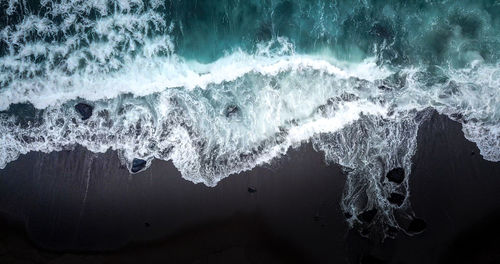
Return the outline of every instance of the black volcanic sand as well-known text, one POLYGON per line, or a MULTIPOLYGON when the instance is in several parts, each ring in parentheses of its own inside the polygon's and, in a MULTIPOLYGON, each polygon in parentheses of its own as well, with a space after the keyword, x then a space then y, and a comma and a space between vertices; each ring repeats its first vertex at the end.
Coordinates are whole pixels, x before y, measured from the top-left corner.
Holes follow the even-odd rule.
POLYGON ((4 212, 0 217, 0 263, 420 263, 497 263, 500 259, 500 164, 483 160, 474 144, 464 139, 460 124, 436 114, 421 127, 411 180, 411 201, 416 215, 427 222, 427 229, 421 234, 411 237, 401 234, 382 243, 368 240, 349 230, 339 206, 345 178, 337 166, 325 167, 322 154, 314 152, 310 144, 306 144, 273 163, 223 180, 213 189, 184 180, 170 162, 154 161, 152 167, 143 172, 131 175, 120 164, 115 153, 93 154, 78 146, 75 150, 47 154, 33 153, 23 156, 0 171, 0 209, 4 212))

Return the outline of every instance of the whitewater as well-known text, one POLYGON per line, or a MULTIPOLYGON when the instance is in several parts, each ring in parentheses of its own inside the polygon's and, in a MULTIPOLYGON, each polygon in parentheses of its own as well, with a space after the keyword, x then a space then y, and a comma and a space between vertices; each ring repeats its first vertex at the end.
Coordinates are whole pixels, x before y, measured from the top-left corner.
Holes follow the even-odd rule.
POLYGON ((396 1, 195 1, 109 1, 105 0, 83 1, 28 1, 0 0, 0 170, 23 154, 33 151, 49 152, 70 149, 79 144, 94 152, 116 151, 122 163, 131 170, 134 158, 146 160, 146 170, 154 160, 171 160, 186 180, 212 186, 228 176, 266 164, 307 142, 323 153, 328 164, 340 164, 347 175, 347 183, 341 205, 351 225, 355 226, 363 222, 355 216, 373 208, 378 211, 371 225, 383 229, 399 227, 395 214, 412 214, 409 198, 409 180, 419 127, 434 110, 462 124, 465 138, 477 144, 484 159, 500 162, 500 1, 427 1, 420 3, 400 3, 396 1), (386 174, 396 168, 403 168, 406 176, 400 185, 387 181, 386 174), (74 106, 79 103, 92 105, 93 115, 84 121, 74 106), (397 205, 388 202, 387 197, 393 193, 404 193, 404 201, 397 205))

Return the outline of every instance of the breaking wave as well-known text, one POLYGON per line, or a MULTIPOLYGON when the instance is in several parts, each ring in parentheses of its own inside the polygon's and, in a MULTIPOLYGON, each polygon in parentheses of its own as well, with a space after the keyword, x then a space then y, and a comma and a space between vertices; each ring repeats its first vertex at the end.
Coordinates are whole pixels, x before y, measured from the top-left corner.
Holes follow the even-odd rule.
POLYGON ((351 225, 382 229, 384 235, 390 235, 389 229, 403 229, 397 215, 412 216, 408 182, 419 127, 433 109, 462 124, 465 137, 476 143, 485 159, 500 162, 500 15, 500 5, 494 1, 464 1, 452 5, 439 1, 422 4, 380 3, 375 1, 343 2, 318 1, 262 3, 258 1, 221 1, 198 3, 194 1, 43 1, 38 2, 0 1, 0 169, 30 151, 48 152, 71 148, 79 143, 94 152, 117 151, 122 163, 132 171, 134 160, 145 160, 147 168, 154 159, 171 160, 186 180, 214 187, 221 179, 269 162, 305 142, 311 142, 316 150, 324 153, 326 162, 341 165, 348 176, 342 207, 351 225), (81 102, 93 109, 90 118, 83 118, 74 107, 81 102), (400 183, 389 181, 386 175, 395 169, 403 170, 404 177, 400 183))

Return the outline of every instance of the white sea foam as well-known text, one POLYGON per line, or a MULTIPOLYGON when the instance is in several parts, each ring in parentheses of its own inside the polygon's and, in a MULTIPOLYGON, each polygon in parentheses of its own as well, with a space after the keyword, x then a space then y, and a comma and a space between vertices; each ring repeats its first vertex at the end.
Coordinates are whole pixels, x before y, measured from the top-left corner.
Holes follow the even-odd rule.
MULTIPOLYGON (((144 146, 151 138, 160 143, 165 143, 156 137, 164 131, 159 127, 175 111, 182 112, 179 123, 191 122, 190 127, 203 140, 228 149, 225 154, 248 151, 260 143, 274 136, 283 126, 287 131, 286 142, 267 154, 268 158, 259 157, 261 161, 269 160, 287 150, 289 146, 306 140, 316 133, 323 133, 336 130, 358 118, 362 112, 379 115, 385 111, 384 106, 370 101, 366 98, 355 102, 348 102, 329 114, 338 113, 333 117, 317 117, 316 110, 330 98, 338 97, 347 92, 354 92, 355 88, 350 83, 355 72, 338 68, 326 61, 306 56, 297 55, 275 58, 251 56, 240 51, 208 65, 195 64, 187 78, 167 89, 158 90, 143 88, 154 86, 155 78, 143 77, 139 80, 136 74, 130 74, 128 79, 119 80, 133 89, 142 88, 132 95, 138 99, 118 95, 133 90, 113 91, 118 98, 96 102, 96 111, 107 111, 109 115, 119 115, 122 120, 109 131, 110 135, 120 135, 124 127, 133 127, 141 120, 141 131, 150 135, 141 138, 127 139, 127 143, 108 141, 104 144, 95 138, 107 138, 92 120, 88 125, 69 122, 69 118, 78 118, 72 109, 53 105, 45 109, 43 126, 30 129, 19 129, 12 125, 12 121, 4 121, 4 127, 17 130, 6 134, 18 133, 33 136, 45 130, 58 132, 41 145, 37 142, 18 149, 20 154, 35 150, 50 151, 76 143, 82 144, 94 151, 102 152, 110 147, 124 152, 123 156, 129 161, 135 157, 154 157, 155 153, 144 146), (241 116, 229 119, 222 114, 226 106, 231 103, 239 105, 241 116), (64 130, 76 137, 60 138, 61 131, 53 129, 53 120, 64 119, 64 130), (116 108, 130 108, 129 112, 118 114, 116 108), (182 106, 172 104, 172 98, 183 102, 182 106), (135 100, 133 104, 122 106, 124 100, 135 100), (304 124, 296 126, 288 125, 293 120, 304 124), (210 91, 211 95, 207 97, 203 96, 204 91, 210 91), (148 108, 144 108, 142 101, 152 105, 148 108), (88 142, 81 141, 85 137, 90 137, 88 142), (195 71, 209 71, 203 75, 195 71), (93 133, 89 125, 98 130, 93 133), (150 126, 150 131, 144 128, 146 124, 150 126), (153 91, 158 93, 147 96, 153 91), (101 105, 107 106, 100 110, 101 105)), ((366 60, 366 64, 373 69, 371 77, 385 78, 389 71, 377 68, 372 61, 366 60)), ((87 89, 76 96, 94 102, 99 89, 92 93, 87 89)), ((53 92, 49 97, 62 102, 73 98, 53 92)), ((173 134, 171 141, 183 144, 178 138, 187 138, 178 132, 173 134)), ((171 63, 170 68, 181 64, 183 69, 188 69, 189 63, 171 63)), ((113 82, 106 84, 110 91, 120 86, 113 82)), ((5 158, 2 167, 16 156, 8 154, 10 158, 5 158)), ((101 99, 106 92, 101 89, 101 95, 97 95, 97 99, 101 99)), ((215 181, 228 175, 217 175, 215 181)), ((94 116, 96 121, 103 122, 98 116, 94 116)), ((175 131, 186 130, 185 128, 171 129, 175 131)), ((189 149, 189 144, 181 149, 189 149)), ((260 163, 255 161, 253 166, 260 163)))
MULTIPOLYGON (((95 101, 103 99, 110 99, 125 93, 131 93, 138 96, 144 96, 171 88, 182 87, 189 89, 193 89, 197 87, 204 89, 209 85, 233 81, 250 73, 259 73, 263 75, 273 76, 282 72, 297 71, 304 69, 316 70, 342 78, 355 77, 371 80, 384 78, 389 75, 390 71, 376 66, 373 58, 367 59, 358 66, 351 66, 345 69, 338 68, 326 60, 306 55, 295 55, 276 57, 265 57, 248 54, 242 51, 237 51, 210 64, 202 64, 195 62, 190 62, 174 55, 163 58, 138 58, 125 65, 121 66, 119 71, 112 73, 76 73, 70 76, 56 71, 48 73, 46 77, 23 80, 14 80, 7 88, 0 91, 0 109, 5 111, 11 103, 29 102, 39 109, 62 104, 67 101, 79 98, 95 101)), ((171 49, 167 38, 156 42, 149 42, 145 43, 147 54, 151 54, 160 49, 171 49)), ((0 65, 14 64, 16 68, 22 67, 10 58, 0 58, 0 65)), ((97 58, 109 56, 112 51, 105 51, 105 48, 96 48, 101 53, 93 55, 97 58)), ((75 69, 78 60, 70 57, 67 62, 67 69, 75 69)), ((102 62, 106 59, 98 59, 102 62)))
POLYGON ((431 107, 441 113, 449 116, 463 125, 463 131, 466 138, 477 144, 484 158, 491 161, 500 161, 500 135, 499 131, 500 125, 500 75, 500 64, 493 65, 475 61, 467 67, 462 69, 454 69, 440 68, 437 73, 447 77, 446 81, 434 84, 430 86, 426 84, 427 75, 417 69, 410 69, 405 71, 407 84, 405 89, 399 95, 397 99, 397 108, 406 110, 415 109, 420 110, 427 107, 431 107))

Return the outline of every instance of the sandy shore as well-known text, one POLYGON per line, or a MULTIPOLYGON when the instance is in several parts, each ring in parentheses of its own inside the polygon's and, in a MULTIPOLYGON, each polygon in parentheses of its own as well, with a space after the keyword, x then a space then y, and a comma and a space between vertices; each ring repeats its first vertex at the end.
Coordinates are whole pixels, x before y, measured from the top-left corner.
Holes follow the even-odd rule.
POLYGON ((395 239, 379 243, 362 238, 354 231, 349 230, 339 207, 345 178, 337 166, 325 166, 321 153, 314 152, 308 143, 271 164, 227 178, 213 188, 183 180, 171 162, 154 161, 152 167, 142 173, 131 175, 120 164, 115 153, 93 154, 78 146, 75 150, 47 154, 33 153, 23 156, 0 172, 0 210, 5 213, 1 216, 0 261, 35 263, 319 263, 463 263, 486 263, 490 260, 500 260, 500 226, 500 164, 483 160, 474 144, 467 141, 463 136, 460 125, 442 116, 435 115, 420 129, 418 147, 411 176, 411 203, 417 215, 427 221, 428 229, 414 238, 401 234, 395 239), (257 192, 248 193, 248 187, 256 188, 257 192))

